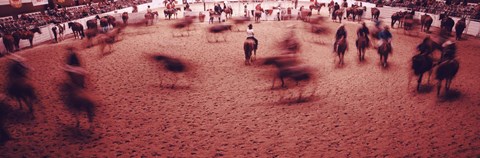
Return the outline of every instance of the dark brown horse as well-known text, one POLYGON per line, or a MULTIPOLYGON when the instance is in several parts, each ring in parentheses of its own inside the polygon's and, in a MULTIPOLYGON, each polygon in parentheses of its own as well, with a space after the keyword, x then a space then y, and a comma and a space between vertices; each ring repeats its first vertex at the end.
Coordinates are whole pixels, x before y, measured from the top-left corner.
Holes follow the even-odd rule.
POLYGON ((455 26, 456 36, 456 40, 460 40, 464 30, 466 27, 466 20, 467 19, 463 18, 458 21, 457 22, 455 26))
POLYGON ((5 33, 4 35, 3 33, 3 39, 2 37, 3 43, 8 53, 9 52, 11 53, 14 52, 14 39, 13 35, 9 33, 5 33))
POLYGON ((164 12, 165 18, 166 20, 168 16, 168 19, 172 19, 171 18, 173 14, 175 19, 177 18, 177 10, 175 8, 171 8, 169 9, 165 9, 164 12))
POLYGON ((244 42, 244 47, 245 61, 245 65, 250 65, 252 62, 252 57, 251 59, 252 53, 253 50, 255 53, 255 57, 256 55, 256 50, 257 48, 255 44, 255 41, 251 39, 246 39, 244 42))
POLYGON ((326 3, 317 3, 319 2, 312 4, 309 6, 309 9, 313 11, 313 10, 317 10, 317 14, 321 14, 320 13, 321 8, 326 6, 326 3))
POLYGON ((392 13, 391 20, 391 28, 394 28, 394 24, 398 21, 399 22, 398 26, 399 28, 403 26, 403 21, 404 17, 407 12, 404 12, 400 11, 398 12, 397 12, 393 14, 392 13))
POLYGON ((339 9, 335 11, 334 12, 332 17, 333 21, 336 21, 337 17, 339 21, 339 23, 341 23, 344 12, 344 10, 343 9, 339 9))
POLYGON ((21 39, 25 39, 29 40, 30 44, 30 47, 33 47, 33 42, 34 34, 37 33, 41 34, 42 33, 40 29, 37 27, 34 28, 26 31, 16 31, 12 33, 13 39, 14 37, 14 42, 16 49, 20 49, 19 44, 21 39))
POLYGON ((116 19, 114 16, 108 15, 103 17, 104 18, 106 18, 108 22, 108 24, 112 26, 112 27, 116 27, 117 26, 116 19))
POLYGON ((425 14, 426 15, 422 15, 421 18, 421 31, 429 33, 430 32, 429 30, 433 22, 433 18, 429 15, 425 14))
POLYGON ((128 18, 129 18, 128 13, 129 12, 123 12, 122 15, 122 19, 124 24, 127 24, 128 18))
POLYGON ((359 36, 356 41, 356 45, 358 52, 359 59, 360 61, 364 60, 364 58, 367 46, 368 46, 367 38, 364 36, 359 36))
POLYGON ((376 8, 371 8, 371 11, 372 19, 377 20, 378 20, 380 14, 380 10, 376 8))
POLYGON ((75 86, 69 83, 65 83, 60 87, 61 95, 63 101, 68 110, 75 116, 76 120, 76 127, 79 128, 80 126, 80 122, 79 117, 80 113, 85 112, 86 112, 88 121, 90 124, 90 128, 94 128, 92 124, 94 119, 95 114, 95 110, 96 104, 92 96, 83 89, 75 86))
POLYGON ((417 83, 417 91, 419 91, 422 80, 423 75, 425 72, 429 72, 428 81, 429 84, 431 73, 432 73, 433 63, 433 59, 428 54, 424 53, 421 53, 412 57, 412 64, 411 68, 413 69, 414 76, 415 75, 419 77, 417 83))
POLYGON ((392 52, 392 48, 390 43, 385 41, 378 47, 378 53, 380 57, 380 61, 383 67, 386 67, 387 65, 387 61, 389 54, 393 53, 392 52))
POLYGON ((64 24, 63 26, 59 24, 56 24, 56 25, 52 27, 52 31, 54 35, 54 39, 56 43, 57 42, 60 40, 63 40, 64 32, 65 28, 64 24))
POLYGON ((441 23, 441 29, 450 36, 451 33, 455 23, 453 19, 447 16, 443 16, 445 17, 440 17, 441 23))
POLYGON ((437 69, 436 70, 436 79, 438 80, 437 89, 437 96, 441 95, 440 94, 441 86, 443 80, 446 80, 445 87, 447 92, 450 88, 451 82, 457 73, 459 69, 459 62, 455 59, 448 59, 439 64, 437 69))
POLYGON ((339 64, 344 64, 344 56, 348 48, 348 45, 345 38, 344 37, 340 38, 337 42, 337 53, 339 60, 339 64))
POLYGON ((85 37, 84 31, 83 29, 83 25, 81 23, 75 22, 69 22, 68 24, 69 28, 71 28, 74 34, 74 38, 78 38, 76 37, 83 39, 83 37, 85 37))
POLYGON ((97 19, 91 19, 86 22, 87 28, 88 29, 97 29, 98 25, 97 23, 97 19))
POLYGON ((28 80, 27 74, 29 69, 25 64, 23 60, 18 60, 22 57, 18 58, 17 59, 15 55, 13 59, 8 66, 8 72, 6 80, 6 95, 14 99, 18 102, 21 110, 22 108, 22 102, 26 104, 29 109, 30 114, 33 116, 33 102, 38 101, 36 96, 35 90, 31 84, 28 80))

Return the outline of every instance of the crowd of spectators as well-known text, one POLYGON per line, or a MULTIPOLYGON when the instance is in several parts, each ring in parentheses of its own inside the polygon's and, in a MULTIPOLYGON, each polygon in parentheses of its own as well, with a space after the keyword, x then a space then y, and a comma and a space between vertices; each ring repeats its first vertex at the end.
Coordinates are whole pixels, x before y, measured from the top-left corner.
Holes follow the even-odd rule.
POLYGON ((115 10, 146 3, 153 1, 151 0, 119 0, 115 2, 106 1, 108 2, 90 3, 78 6, 68 7, 63 7, 58 5, 53 8, 49 8, 42 12, 28 13, 20 15, 19 18, 15 18, 9 17, 0 19, 0 32, 9 32, 14 31, 20 29, 30 29, 34 27, 39 27, 44 26, 50 23, 61 23, 94 15, 109 12, 115 10))
POLYGON ((417 11, 435 14, 443 14, 454 17, 462 17, 480 20, 480 4, 468 4, 464 2, 456 1, 455 3, 447 4, 446 2, 433 0, 410 0, 412 1, 406 0, 394 0, 392 1, 388 1, 383 4, 387 6, 398 7, 403 7, 410 8, 415 11, 417 11))

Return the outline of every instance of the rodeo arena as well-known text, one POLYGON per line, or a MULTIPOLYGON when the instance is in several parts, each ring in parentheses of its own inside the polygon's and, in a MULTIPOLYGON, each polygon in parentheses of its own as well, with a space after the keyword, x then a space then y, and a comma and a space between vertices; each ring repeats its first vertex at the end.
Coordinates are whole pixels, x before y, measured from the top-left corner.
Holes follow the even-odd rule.
POLYGON ((314 158, 331 157, 480 157, 480 83, 480 48, 480 1, 430 0, 359 1, 347 0, 289 0, 281 1, 223 0, 165 0, 0 0, 0 37, 3 42, 0 51, 0 158, 33 157, 310 157, 314 158))

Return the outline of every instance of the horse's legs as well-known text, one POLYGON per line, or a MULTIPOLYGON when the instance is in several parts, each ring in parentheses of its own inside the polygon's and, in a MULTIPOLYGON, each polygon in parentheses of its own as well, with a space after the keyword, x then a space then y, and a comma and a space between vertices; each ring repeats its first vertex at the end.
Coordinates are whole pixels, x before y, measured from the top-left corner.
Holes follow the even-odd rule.
POLYGON ((275 84, 276 78, 275 76, 273 79, 271 90, 272 89, 273 89, 275 84))
POLYGON ((280 77, 282 83, 281 87, 285 87, 284 77, 280 77))
POLYGON ((417 91, 421 90, 420 89, 421 81, 422 81, 423 73, 421 74, 420 75, 417 82, 417 91))
POLYGON ((31 38, 29 38, 30 46, 31 47, 33 47, 33 37, 31 38))
POLYGON ((432 73, 432 70, 433 69, 429 70, 429 74, 427 83, 429 86, 430 82, 430 78, 432 73))
POLYGON ((16 97, 16 99, 20 107, 20 109, 23 109, 23 106, 20 98, 18 97, 16 97))
POLYGON ((439 80, 437 84, 437 96, 441 95, 440 94, 441 86, 442 80, 439 80))
POLYGON ((445 88, 447 93, 449 91, 451 82, 451 79, 446 79, 445 88))

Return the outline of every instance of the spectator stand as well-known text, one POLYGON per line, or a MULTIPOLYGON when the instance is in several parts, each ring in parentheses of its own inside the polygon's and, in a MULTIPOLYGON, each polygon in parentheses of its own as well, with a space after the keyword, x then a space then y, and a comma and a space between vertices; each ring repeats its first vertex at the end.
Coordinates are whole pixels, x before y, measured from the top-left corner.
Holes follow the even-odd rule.
MULTIPOLYGON (((43 34, 35 34, 35 36, 33 40, 33 45, 37 45, 44 42, 51 41, 54 39, 53 34, 51 30, 51 28, 55 25, 53 24, 49 24, 44 26, 39 27, 42 33, 43 34)), ((117 19, 121 21, 121 14, 125 11, 129 12, 130 14, 133 9, 132 7, 127 7, 129 8, 126 8, 101 14, 101 16, 104 15, 112 15, 116 17, 117 19)), ((82 24, 86 29, 86 21, 95 18, 96 15, 92 15, 90 16, 79 19, 73 20, 70 20, 73 22, 78 22, 82 24)), ((69 35, 73 33, 71 29, 68 28, 68 22, 69 22, 71 21, 67 21, 65 22, 60 23, 61 25, 65 24, 66 28, 65 32, 64 33, 65 36, 69 35)), ((151 5, 151 3, 145 3, 147 4, 142 4, 137 6, 139 11, 144 11, 146 10, 148 5, 151 5)), ((30 46, 28 40, 20 40, 20 47, 23 48, 30 46)), ((0 51, 1 51, 5 50, 5 46, 2 44, 0 44, 0 51)), ((4 18, 9 19, 9 17, 3 17, 2 19, 4 18)), ((143 17, 143 14, 140 16, 143 17)))

